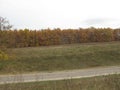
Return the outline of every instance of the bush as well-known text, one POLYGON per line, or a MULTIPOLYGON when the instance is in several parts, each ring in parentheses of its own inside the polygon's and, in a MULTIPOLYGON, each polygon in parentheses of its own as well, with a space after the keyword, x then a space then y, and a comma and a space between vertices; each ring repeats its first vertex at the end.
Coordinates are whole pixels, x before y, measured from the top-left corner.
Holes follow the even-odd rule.
POLYGON ((2 51, 0 49, 0 60, 8 60, 8 55, 2 51))

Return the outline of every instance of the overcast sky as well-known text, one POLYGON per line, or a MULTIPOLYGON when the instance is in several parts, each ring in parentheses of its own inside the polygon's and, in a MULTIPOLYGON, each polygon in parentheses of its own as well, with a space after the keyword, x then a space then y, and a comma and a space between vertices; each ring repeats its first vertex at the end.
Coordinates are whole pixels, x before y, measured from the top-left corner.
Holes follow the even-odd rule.
POLYGON ((52 28, 77 28, 81 27, 84 28, 93 26, 94 27, 104 27, 119 28, 120 26, 120 0, 0 0, 0 16, 5 17, 7 18, 14 27, 12 28, 22 29, 27 28, 31 29, 35 29, 52 28))

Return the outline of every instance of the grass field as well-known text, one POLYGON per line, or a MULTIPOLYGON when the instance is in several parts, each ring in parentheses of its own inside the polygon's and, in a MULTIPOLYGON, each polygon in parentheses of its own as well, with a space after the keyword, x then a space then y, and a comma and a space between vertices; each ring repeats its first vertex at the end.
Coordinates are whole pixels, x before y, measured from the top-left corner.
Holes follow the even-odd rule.
POLYGON ((93 43, 75 44, 68 45, 50 46, 38 47, 20 48, 14 48, 9 50, 9 54, 12 56, 11 60, 1 60, 0 63, 0 74, 15 73, 24 73, 31 72, 50 71, 64 70, 73 69, 77 69, 94 67, 103 66, 120 65, 120 42, 111 42, 107 43, 93 43))
POLYGON ((120 74, 116 75, 115 73, 114 75, 102 76, 93 77, 89 78, 75 79, 67 80, 53 81, 37 82, 26 83, 12 84, 8 84, 0 85, 0 90, 120 90, 120 74))

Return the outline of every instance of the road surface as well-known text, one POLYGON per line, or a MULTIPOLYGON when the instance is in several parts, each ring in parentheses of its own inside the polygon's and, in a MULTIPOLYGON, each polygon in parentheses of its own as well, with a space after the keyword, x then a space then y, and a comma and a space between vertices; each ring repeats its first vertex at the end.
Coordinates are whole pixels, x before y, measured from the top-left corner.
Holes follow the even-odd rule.
POLYGON ((25 74, 9 75, 0 75, 0 84, 14 83, 27 82, 41 81, 56 80, 58 80, 71 79, 76 78, 91 77, 104 75, 113 74, 120 74, 120 66, 107 66, 109 67, 104 67, 92 68, 88 69, 72 70, 63 71, 51 72, 43 72, 39 73, 25 74))

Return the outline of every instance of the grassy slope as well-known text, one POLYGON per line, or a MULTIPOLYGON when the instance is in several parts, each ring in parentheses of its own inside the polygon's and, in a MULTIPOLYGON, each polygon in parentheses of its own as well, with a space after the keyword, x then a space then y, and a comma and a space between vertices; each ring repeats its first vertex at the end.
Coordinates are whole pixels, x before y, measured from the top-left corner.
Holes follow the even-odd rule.
POLYGON ((54 81, 38 82, 27 83, 13 84, 0 85, 0 90, 120 90, 120 74, 116 75, 101 76, 89 78, 77 79, 66 80, 54 81))
POLYGON ((11 54, 15 55, 16 58, 14 60, 0 61, 0 74, 9 73, 31 72, 34 71, 34 72, 39 71, 51 71, 60 70, 75 69, 86 68, 100 66, 101 66, 120 65, 120 42, 115 42, 111 43, 99 43, 81 44, 66 45, 54 46, 40 47, 22 48, 16 48, 11 50, 10 53, 11 54))

